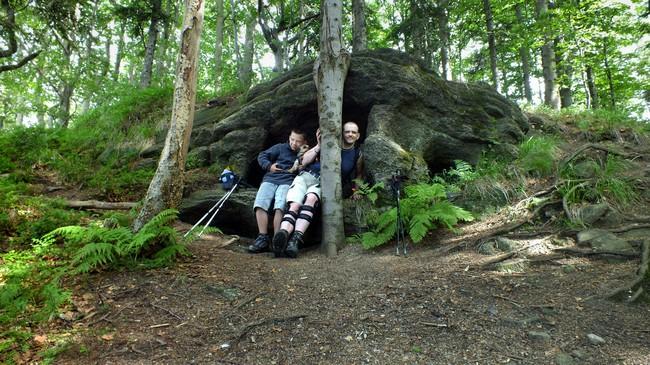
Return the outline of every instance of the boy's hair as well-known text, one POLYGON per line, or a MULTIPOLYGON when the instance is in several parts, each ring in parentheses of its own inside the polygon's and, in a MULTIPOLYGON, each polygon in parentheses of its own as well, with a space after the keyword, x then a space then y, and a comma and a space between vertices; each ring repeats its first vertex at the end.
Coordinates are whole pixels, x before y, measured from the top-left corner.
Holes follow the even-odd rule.
POLYGON ((291 131, 291 133, 293 133, 297 134, 302 135, 305 140, 307 139, 307 134, 302 130, 298 128, 292 128, 291 131))

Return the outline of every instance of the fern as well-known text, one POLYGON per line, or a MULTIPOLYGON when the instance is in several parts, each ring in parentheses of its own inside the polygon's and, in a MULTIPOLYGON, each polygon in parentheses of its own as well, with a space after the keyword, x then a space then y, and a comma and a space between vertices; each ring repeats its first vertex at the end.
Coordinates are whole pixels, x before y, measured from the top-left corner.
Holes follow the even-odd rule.
MULTIPOLYGON (((407 229, 410 239, 415 243, 421 242, 429 231, 441 225, 451 230, 460 221, 470 221, 474 218, 469 212, 448 202, 444 185, 437 183, 431 184, 418 184, 405 187, 405 196, 400 203, 400 211, 404 225, 407 229)), ((357 236, 363 247, 368 249, 380 246, 393 239, 397 230, 397 208, 393 207, 381 214, 371 225, 371 231, 357 236)))

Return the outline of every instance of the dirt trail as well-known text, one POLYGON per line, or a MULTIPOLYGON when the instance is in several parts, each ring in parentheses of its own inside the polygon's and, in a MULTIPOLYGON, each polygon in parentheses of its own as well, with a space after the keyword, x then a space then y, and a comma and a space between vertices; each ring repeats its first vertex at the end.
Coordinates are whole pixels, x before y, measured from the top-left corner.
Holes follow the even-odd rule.
POLYGON ((466 251, 437 256, 434 245, 416 246, 408 258, 395 256, 390 248, 376 252, 363 251, 359 246, 347 246, 335 258, 326 258, 316 250, 305 251, 295 260, 273 258, 271 254, 251 255, 244 252, 247 241, 218 249, 219 240, 204 240, 192 244, 193 257, 172 268, 145 272, 108 273, 91 278, 81 304, 105 309, 76 325, 86 330, 81 347, 69 349, 59 360, 64 364, 469 364, 650 364, 650 305, 631 305, 589 297, 605 293, 631 279, 638 264, 634 261, 613 263, 597 260, 567 258, 547 261, 531 266, 524 274, 507 274, 473 268, 484 256, 466 251), (605 341, 596 346, 588 340, 587 334, 595 334, 605 341))

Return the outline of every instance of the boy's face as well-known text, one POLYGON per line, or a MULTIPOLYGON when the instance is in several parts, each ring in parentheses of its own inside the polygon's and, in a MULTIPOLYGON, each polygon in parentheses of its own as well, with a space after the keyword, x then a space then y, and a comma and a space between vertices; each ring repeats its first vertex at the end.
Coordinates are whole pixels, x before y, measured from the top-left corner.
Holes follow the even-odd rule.
POLYGON ((305 144, 306 140, 304 135, 293 132, 291 132, 289 139, 289 143, 291 150, 296 151, 298 151, 300 147, 304 144, 305 144))

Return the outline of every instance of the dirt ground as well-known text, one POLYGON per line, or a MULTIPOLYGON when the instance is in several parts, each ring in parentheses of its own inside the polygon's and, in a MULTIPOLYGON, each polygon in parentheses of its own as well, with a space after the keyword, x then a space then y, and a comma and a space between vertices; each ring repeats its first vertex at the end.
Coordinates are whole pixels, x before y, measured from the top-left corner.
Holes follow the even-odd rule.
MULTIPOLYGON (((298 259, 275 259, 270 253, 253 255, 244 252, 249 241, 214 236, 191 245, 193 255, 172 268, 143 272, 106 273, 79 284, 74 304, 85 319, 68 323, 76 330, 78 343, 60 356, 57 363, 64 364, 500 364, 650 364, 650 305, 618 302, 602 298, 603 294, 631 280, 639 260, 612 262, 597 258, 553 257, 541 253, 525 272, 507 274, 479 266, 487 258, 470 249, 445 253, 438 249, 463 236, 431 237, 429 243, 412 247, 408 257, 396 256, 392 247, 377 251, 365 251, 359 246, 346 246, 334 258, 327 258, 316 249, 302 251, 298 259), (598 335, 604 343, 594 344, 587 335, 598 335)), ((545 239, 527 242, 532 247, 545 247, 545 239)))

